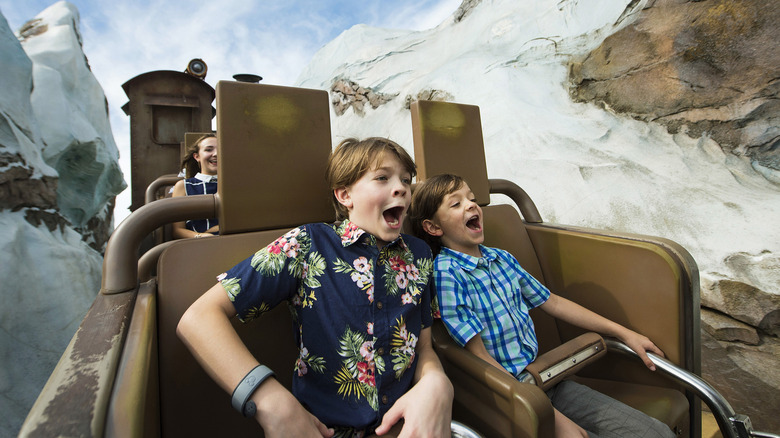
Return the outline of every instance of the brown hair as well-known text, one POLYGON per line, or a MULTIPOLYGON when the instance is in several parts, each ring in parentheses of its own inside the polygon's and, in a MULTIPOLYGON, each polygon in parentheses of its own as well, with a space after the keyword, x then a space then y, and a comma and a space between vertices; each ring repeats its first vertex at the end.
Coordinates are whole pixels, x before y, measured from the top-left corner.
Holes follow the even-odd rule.
POLYGON ((182 160, 181 167, 185 172, 185 178, 193 178, 200 170, 200 163, 194 158, 194 154, 199 152, 201 143, 208 138, 216 137, 216 135, 211 132, 200 137, 188 147, 185 155, 182 160))
MULTIPOLYGON (((413 178, 416 174, 416 167, 413 160, 403 147, 388 139, 377 137, 372 137, 362 140, 351 138, 345 139, 333 150, 329 157, 326 170, 326 179, 332 192, 333 190, 353 184, 372 168, 378 165, 386 153, 393 153, 413 178)), ((331 198, 338 220, 348 219, 348 209, 338 201, 333 193, 331 198)))
POLYGON ((446 196, 454 192, 462 187, 465 181, 462 177, 451 174, 439 174, 428 179, 423 182, 418 184, 413 192, 411 205, 408 217, 411 229, 413 234, 428 243, 433 252, 434 256, 438 254, 441 248, 441 238, 438 236, 433 236, 426 232, 423 227, 423 221, 432 219, 446 196))

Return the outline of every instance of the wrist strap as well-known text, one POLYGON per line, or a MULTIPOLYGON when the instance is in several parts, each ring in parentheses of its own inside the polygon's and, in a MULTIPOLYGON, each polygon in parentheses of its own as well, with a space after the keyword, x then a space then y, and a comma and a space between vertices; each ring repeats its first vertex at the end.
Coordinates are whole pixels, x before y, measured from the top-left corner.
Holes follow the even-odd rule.
POLYGON ((247 374, 235 388, 232 395, 232 407, 247 417, 254 417, 256 410, 255 403, 249 400, 251 396, 260 384, 264 382, 266 379, 275 375, 271 369, 263 365, 258 365, 247 374))

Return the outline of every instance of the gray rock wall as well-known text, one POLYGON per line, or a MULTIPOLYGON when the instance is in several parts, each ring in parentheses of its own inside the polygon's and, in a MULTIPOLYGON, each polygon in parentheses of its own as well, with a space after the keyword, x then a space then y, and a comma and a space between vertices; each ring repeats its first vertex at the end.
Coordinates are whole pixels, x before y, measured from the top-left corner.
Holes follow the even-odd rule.
POLYGON ((26 31, 22 44, 8 26, 6 19, 0 15, 0 101, 0 276, 0 430, 0 436, 15 436, 29 410, 99 290, 102 265, 101 252, 112 228, 113 198, 125 185, 117 164, 118 153, 109 127, 104 96, 89 68, 81 48, 78 30, 78 13, 72 5, 61 1, 44 11, 26 31))

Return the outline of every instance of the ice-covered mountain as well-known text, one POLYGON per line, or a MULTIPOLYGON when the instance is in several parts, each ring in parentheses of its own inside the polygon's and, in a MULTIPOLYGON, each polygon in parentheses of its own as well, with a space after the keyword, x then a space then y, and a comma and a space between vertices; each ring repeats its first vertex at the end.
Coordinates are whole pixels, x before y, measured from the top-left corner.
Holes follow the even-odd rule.
POLYGON ((0 58, 3 68, 0 78, 0 245, 0 267, 0 395, 0 436, 14 436, 41 389, 92 302, 100 286, 103 248, 112 227, 113 197, 126 186, 117 162, 118 154, 108 120, 106 101, 102 89, 93 75, 81 48, 78 10, 62 1, 47 9, 25 25, 18 36, 9 29, 6 19, 0 15, 0 58))
MULTIPOLYGON (((321 49, 298 79, 297 85, 331 90, 334 143, 345 137, 389 136, 412 151, 412 133, 408 103, 415 99, 438 99, 480 106, 489 176, 515 181, 532 196, 545 221, 665 237, 684 245, 696 259, 702 276, 704 371, 717 381, 724 369, 739 368, 753 375, 720 390, 740 407, 760 405, 755 400, 777 401, 780 378, 772 370, 777 369, 780 350, 775 336, 780 333, 780 173, 776 161, 777 111, 752 112, 763 103, 777 101, 777 50, 763 39, 777 14, 777 4, 760 1, 738 3, 657 1, 543 0, 538 1, 488 0, 464 2, 454 15, 434 29, 416 32, 355 26, 321 49), (573 71, 579 74, 579 82, 599 56, 614 70, 624 67, 623 78, 641 79, 623 86, 624 94, 676 123, 647 122, 661 117, 618 113, 619 102, 605 100, 622 90, 590 91, 592 96, 603 94, 597 104, 584 102, 573 71), (727 81, 717 77, 718 62, 711 53, 733 58, 734 50, 742 50, 740 75, 727 81), (737 96, 725 103, 715 99, 691 104, 685 93, 704 96, 718 85, 737 96), (742 153, 763 137, 767 155, 742 153), (768 88, 752 90, 746 83, 762 73, 768 88), (743 145, 734 145, 720 140, 734 132, 743 132, 743 145), (716 133, 712 119, 725 113, 733 118, 716 133), (659 95, 668 95, 686 110, 668 109, 659 95), (674 64, 653 74, 652 68, 664 62, 674 64), (635 71, 651 71, 647 77, 631 76, 635 71), (705 47, 727 40, 729 47, 705 47), (670 23, 679 23, 678 35, 670 23), (734 93, 740 80, 744 89, 734 93), (671 60, 662 59, 665 50, 671 60)), ((751 411, 771 430, 770 416, 751 411)))

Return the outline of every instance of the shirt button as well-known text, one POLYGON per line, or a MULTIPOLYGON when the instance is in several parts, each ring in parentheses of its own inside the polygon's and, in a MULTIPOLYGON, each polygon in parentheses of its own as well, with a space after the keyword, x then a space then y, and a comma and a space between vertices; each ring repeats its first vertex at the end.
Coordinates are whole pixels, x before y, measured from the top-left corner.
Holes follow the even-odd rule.
POLYGON ((387 395, 383 395, 381 399, 381 400, 383 404, 387 404, 388 402, 388 397, 387 395))
POLYGON ((378 301, 376 305, 379 310, 380 308, 380 311, 383 307, 383 303, 380 301, 378 301))
POLYGON ((385 351, 383 347, 379 347, 381 348, 378 348, 377 352, 379 356, 381 356, 385 354, 385 351))

